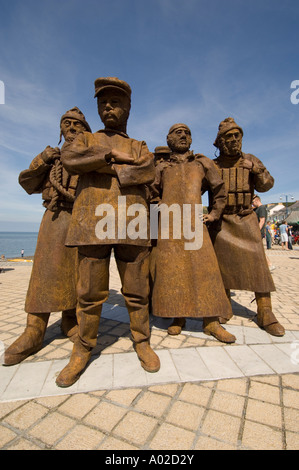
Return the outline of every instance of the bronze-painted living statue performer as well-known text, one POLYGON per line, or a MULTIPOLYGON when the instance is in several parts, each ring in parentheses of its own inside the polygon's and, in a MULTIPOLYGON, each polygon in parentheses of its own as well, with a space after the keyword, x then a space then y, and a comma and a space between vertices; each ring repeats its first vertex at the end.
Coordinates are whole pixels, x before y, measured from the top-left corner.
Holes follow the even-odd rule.
POLYGON ((155 162, 156 166, 157 164, 169 159, 169 154, 170 156, 171 151, 168 146, 157 146, 154 150, 154 154, 155 162))
POLYGON ((75 342, 69 363, 61 372, 56 380, 57 386, 66 387, 72 385, 79 377, 90 360, 92 350, 96 344, 102 306, 109 294, 109 265, 111 252, 113 248, 122 284, 122 290, 130 318, 130 326, 134 347, 142 366, 146 371, 155 372, 160 368, 159 358, 151 348, 149 342, 150 336, 148 302, 149 288, 149 257, 150 237, 134 239, 128 235, 128 225, 130 217, 119 208, 118 204, 125 196, 127 205, 138 204, 145 208, 147 218, 149 216, 146 185, 154 180, 155 173, 154 160, 145 143, 128 137, 126 130, 131 104, 131 89, 127 83, 114 77, 100 78, 95 81, 95 95, 98 105, 98 111, 105 128, 93 134, 83 133, 72 143, 65 147, 62 153, 63 164, 70 173, 80 175, 80 179, 67 240, 67 246, 78 246, 79 261, 77 295, 78 338, 75 342), (118 215, 122 212, 124 225, 120 228, 117 215, 113 221, 113 227, 105 239, 99 232, 100 216, 111 207, 118 215))
MULTIPOLYGON (((4 365, 11 365, 19 363, 42 348, 44 338, 49 318, 51 312, 62 311, 61 329, 64 334, 73 340, 77 331, 76 310, 76 281, 77 249, 65 247, 65 240, 71 217, 78 177, 72 176, 62 167, 59 147, 53 148, 48 146, 44 151, 34 158, 30 165, 29 169, 22 171, 19 176, 19 182, 28 194, 42 193, 43 204, 46 209, 40 226, 32 271, 24 309, 27 313, 27 325, 23 334, 5 351, 4 360, 4 365)), ((60 122, 60 129, 65 141, 62 147, 73 140, 77 134, 84 131, 92 132, 82 112, 76 107, 64 113, 60 122)))
POLYGON ((261 235, 256 215, 252 208, 252 202, 254 191, 265 192, 272 188, 274 184, 273 178, 259 159, 251 154, 242 153, 242 143, 243 131, 241 127, 236 124, 233 118, 228 118, 220 123, 217 137, 214 144, 220 151, 219 157, 214 160, 225 183, 228 194, 227 204, 219 224, 210 227, 210 231, 228 297, 231 289, 254 291, 256 296, 257 308, 257 322, 259 326, 270 334, 276 336, 283 336, 285 332, 284 328, 277 320, 272 311, 270 292, 276 290, 267 263, 262 242, 261 235))
MULTIPOLYGON (((153 192, 153 201, 158 201, 160 208, 163 203, 169 207, 174 204, 182 208, 186 204, 193 208, 201 203, 201 196, 208 188, 212 191, 214 198, 214 203, 209 214, 203 215, 203 239, 202 246, 194 249, 186 249, 186 239, 183 235, 180 240, 174 233, 175 227, 170 223, 169 238, 163 239, 160 232, 157 242, 155 261, 154 283, 152 301, 153 314, 160 317, 176 317, 168 330, 169 334, 179 334, 184 326, 187 317, 203 317, 204 332, 208 335, 212 335, 220 341, 227 343, 234 343, 236 338, 227 331, 220 325, 218 317, 230 318, 232 310, 226 295, 215 253, 205 224, 219 219, 226 202, 226 194, 223 183, 213 162, 202 154, 194 154, 190 149, 192 141, 190 129, 184 124, 180 123, 172 126, 169 131, 167 138, 167 143, 171 151, 169 158, 156 166, 156 179, 152 186, 153 192)), ((193 219, 192 231, 194 232, 195 224, 193 219)))

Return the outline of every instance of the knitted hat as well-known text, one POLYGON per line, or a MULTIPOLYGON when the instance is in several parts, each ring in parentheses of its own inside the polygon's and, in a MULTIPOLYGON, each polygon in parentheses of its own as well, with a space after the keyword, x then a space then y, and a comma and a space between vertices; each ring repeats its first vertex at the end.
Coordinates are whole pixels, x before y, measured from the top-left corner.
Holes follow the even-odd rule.
POLYGON ((219 138, 223 135, 227 133, 229 131, 233 129, 239 129, 243 137, 243 131, 241 127, 237 125, 232 117, 229 117, 225 119, 219 124, 218 133, 216 139, 214 143, 214 146, 218 148, 219 146, 219 138))
POLYGON ((73 119, 75 119, 82 123, 88 132, 92 132, 90 127, 86 120, 84 115, 78 107, 74 107, 68 111, 61 117, 60 124, 60 126, 63 120, 68 118, 73 119))
POLYGON ((97 78, 95 81, 95 93, 94 97, 97 97, 101 91, 108 88, 113 89, 117 89, 118 91, 122 91, 125 94, 131 99, 131 89, 129 85, 125 81, 121 80, 116 77, 105 77, 103 78, 97 78))

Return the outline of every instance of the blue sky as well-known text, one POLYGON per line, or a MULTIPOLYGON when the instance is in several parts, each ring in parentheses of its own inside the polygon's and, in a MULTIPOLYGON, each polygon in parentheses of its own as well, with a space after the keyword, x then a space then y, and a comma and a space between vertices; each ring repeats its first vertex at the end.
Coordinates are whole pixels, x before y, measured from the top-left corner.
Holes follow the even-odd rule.
POLYGON ((151 152, 158 145, 165 145, 168 130, 175 122, 184 122, 192 129, 192 149, 213 159, 215 150, 213 145, 219 122, 231 115, 244 130, 243 150, 260 158, 275 178, 274 188, 261 196, 264 203, 284 201, 299 198, 298 178, 299 106, 291 103, 291 83, 299 78, 298 36, 299 4, 297 0, 183 0, 52 0, 0 0, 1 21, 0 40, 0 80, 5 84, 5 104, 0 104, 0 148, 1 170, 0 197, 0 231, 37 231, 44 211, 40 195, 29 196, 18 184, 18 173, 28 167, 32 159, 48 145, 56 147, 59 139, 59 123, 61 115, 73 106, 78 106, 84 113, 93 131, 102 128, 94 97, 94 80, 101 76, 116 76, 128 82, 132 89, 132 107, 127 131, 131 137, 146 141, 151 152))

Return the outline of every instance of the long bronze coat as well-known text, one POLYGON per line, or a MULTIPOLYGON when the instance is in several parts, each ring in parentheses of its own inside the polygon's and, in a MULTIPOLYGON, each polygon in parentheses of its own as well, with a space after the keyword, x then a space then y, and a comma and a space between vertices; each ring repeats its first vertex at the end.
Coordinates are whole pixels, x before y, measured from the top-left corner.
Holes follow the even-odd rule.
POLYGON ((261 192, 267 191, 273 187, 274 180, 266 168, 258 158, 250 154, 244 154, 237 158, 221 156, 214 160, 220 175, 225 183, 228 194, 227 204, 219 224, 213 224, 210 229, 210 233, 222 275, 224 284, 227 289, 245 290, 257 292, 270 292, 276 290, 268 267, 256 214, 252 210, 252 201, 254 190, 261 192), (246 160, 253 163, 252 170, 246 169, 246 160))
POLYGON ((73 142, 65 146, 62 152, 62 161, 67 170, 72 173, 81 175, 79 181, 78 188, 71 221, 66 243, 68 246, 125 244, 143 246, 150 246, 149 231, 149 215, 146 186, 154 180, 155 174, 154 159, 144 142, 129 138, 125 133, 109 130, 102 130, 92 134, 87 132, 79 135, 73 142), (128 235, 128 224, 135 218, 135 214, 131 216, 126 215, 128 207, 134 204, 139 204, 144 208, 146 231, 145 237, 134 239, 128 235), (96 227, 101 218, 98 214, 98 208, 104 207, 104 203, 114 210, 115 229, 112 236, 101 239, 97 236, 96 227), (109 164, 105 157, 113 148, 123 152, 134 158, 133 164, 109 164), (119 233, 119 197, 125 198, 126 205, 123 209, 123 227, 119 233))
MULTIPOLYGON (((41 313, 62 311, 75 308, 76 304, 77 258, 77 249, 66 247, 65 242, 70 221, 73 203, 60 193, 58 195, 50 181, 50 173, 52 166, 45 163, 40 153, 31 163, 29 169, 22 171, 19 176, 19 182, 28 194, 41 193, 44 201, 44 206, 48 207, 53 199, 57 195, 56 207, 52 210, 46 209, 41 222, 30 281, 25 304, 25 312, 30 313, 41 313)), ((62 185, 70 194, 75 195, 78 177, 69 175, 67 171, 61 167, 62 175, 62 185)))
MULTIPOLYGON (((152 261, 152 273, 154 280, 152 299, 152 311, 154 315, 164 317, 212 317, 219 316, 227 318, 231 315, 231 306, 227 299, 215 253, 206 226, 203 224, 203 239, 202 248, 195 250, 185 250, 186 238, 174 239, 171 230, 169 239, 158 238, 157 244, 152 261)), ((190 152, 183 161, 171 156, 173 161, 165 162, 157 166, 157 175, 153 189, 153 199, 160 195, 160 201, 168 205, 177 204, 182 208, 184 204, 201 204, 201 192, 209 187, 214 194, 214 203, 211 213, 218 219, 225 205, 226 195, 223 182, 220 178, 213 162, 209 159, 201 155, 194 155, 190 152)))

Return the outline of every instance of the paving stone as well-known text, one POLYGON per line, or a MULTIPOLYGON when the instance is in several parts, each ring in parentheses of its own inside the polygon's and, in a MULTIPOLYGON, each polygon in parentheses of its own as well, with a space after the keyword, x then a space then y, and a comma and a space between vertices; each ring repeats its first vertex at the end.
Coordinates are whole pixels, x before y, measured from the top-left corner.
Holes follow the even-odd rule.
POLYGON ((49 446, 52 446, 60 439, 71 429, 76 425, 76 421, 72 419, 57 412, 55 412, 47 416, 29 431, 29 435, 39 440, 49 446))
POLYGON ((246 419, 247 419, 278 428, 281 428, 282 424, 282 417, 281 408, 279 405, 275 405, 271 403, 268 403, 264 401, 249 399, 248 402, 246 412, 246 419))
POLYGON ((226 351, 225 349, 217 347, 211 348, 196 348, 199 354, 210 372, 213 379, 230 378, 243 376, 242 372, 226 351))
POLYGON ((194 347, 189 349, 179 350, 174 349, 170 350, 171 355, 179 375, 180 379, 184 382, 198 380, 211 380, 212 376, 209 370, 205 365, 198 352, 194 347))
POLYGON ((88 428, 79 424, 73 429, 57 444, 56 449, 59 450, 93 450, 97 448, 102 440, 104 439, 105 435, 100 432, 93 429, 88 428))
POLYGON ((157 425, 156 419, 152 418, 136 412, 130 411, 116 427, 113 431, 113 433, 115 436, 124 438, 129 441, 133 444, 138 445, 144 445, 152 432, 157 425))
POLYGON ((38 362, 34 363, 26 363, 20 364, 8 385, 0 398, 3 400, 12 399, 10 400, 16 399, 33 398, 39 395, 49 371, 50 363, 44 362, 38 362))
POLYGON ((288 353, 286 353, 278 347, 282 345, 252 345, 251 348, 262 358, 264 362, 268 364, 276 373, 281 374, 293 372, 299 372, 299 364, 292 364, 291 357, 288 353))
POLYGON ((244 376, 248 376, 262 374, 270 374, 275 372, 265 363, 261 357, 256 354, 249 346, 245 345, 243 346, 231 347, 225 346, 224 350, 225 349, 228 354, 242 372, 244 376))
POLYGON ((201 432, 206 435, 212 437, 216 438, 225 442, 236 445, 238 440, 239 432, 241 424, 241 419, 230 415, 221 413, 213 410, 209 410, 203 424, 201 428, 201 432))
POLYGON ((116 426, 126 413, 126 409, 120 406, 115 405, 110 403, 102 402, 89 413, 84 419, 84 423, 94 426, 102 430, 102 431, 109 432, 116 426))
POLYGON ((190 449, 192 445, 195 438, 195 433, 167 423, 163 423, 159 428, 156 434, 150 443, 149 448, 153 450, 174 450, 176 451, 190 449))
POLYGON ((138 401, 135 407, 136 410, 144 412, 146 414, 151 415, 155 417, 161 417, 171 402, 171 398, 161 395, 157 395, 157 393, 153 393, 148 390, 138 401))
POLYGON ((190 403, 186 403, 178 400, 173 405, 166 417, 166 421, 174 425, 179 426, 185 429, 192 431, 197 431, 205 411, 204 407, 197 406, 190 403))
POLYGON ((36 403, 29 401, 19 408, 14 411, 10 414, 4 418, 3 422, 8 424, 13 427, 19 430, 24 430, 31 426, 40 420, 47 415, 48 412, 49 411, 42 406, 36 403))
POLYGON ((246 421, 244 428, 242 439, 242 446, 249 449, 254 450, 272 450, 283 449, 283 439, 281 431, 276 430, 272 428, 259 423, 255 423, 250 421, 246 421))

